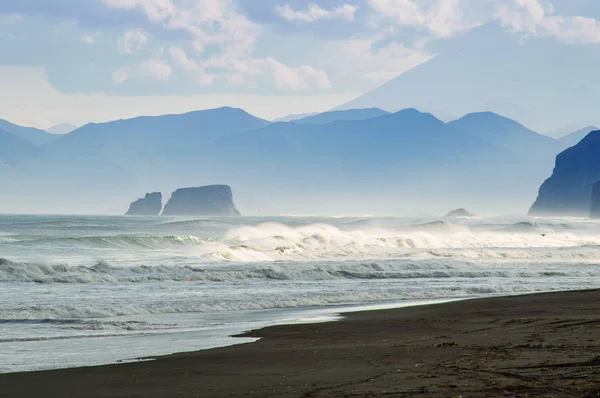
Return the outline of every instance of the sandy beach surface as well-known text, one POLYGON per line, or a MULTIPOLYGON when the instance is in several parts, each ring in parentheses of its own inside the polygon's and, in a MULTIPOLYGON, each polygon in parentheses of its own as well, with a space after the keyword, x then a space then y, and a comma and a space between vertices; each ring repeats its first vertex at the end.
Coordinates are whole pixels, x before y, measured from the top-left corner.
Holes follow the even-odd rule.
POLYGON ((251 332, 245 336, 262 337, 257 342, 204 351, 166 356, 155 360, 116 365, 0 375, 0 397, 472 397, 600 397, 600 291, 579 291, 483 299, 400 309, 350 313, 340 322, 279 326, 251 332))

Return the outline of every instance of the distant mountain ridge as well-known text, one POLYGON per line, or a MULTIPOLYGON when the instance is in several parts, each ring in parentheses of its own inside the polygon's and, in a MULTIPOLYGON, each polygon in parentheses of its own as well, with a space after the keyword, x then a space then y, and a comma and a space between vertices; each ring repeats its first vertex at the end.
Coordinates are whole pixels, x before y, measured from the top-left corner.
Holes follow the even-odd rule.
POLYGON ((5 120, 0 120, 0 129, 5 131, 29 142, 37 146, 42 146, 52 141, 57 138, 56 135, 54 135, 42 130, 30 127, 25 127, 18 125, 12 123, 5 120))
POLYGON ((320 113, 316 112, 311 112, 309 113, 291 114, 272 120, 274 122, 289 122, 308 117, 317 115, 320 113))
POLYGON ((17 163, 21 162, 39 154, 40 150, 38 147, 28 141, 17 136, 16 135, 0 129, 0 162, 12 167, 17 163))
POLYGON ((3 173, 7 195, 0 195, 0 207, 12 212, 24 203, 40 212, 122 213, 122 205, 141 192, 161 191, 168 192, 182 186, 199 186, 225 183, 236 188, 240 209, 245 214, 319 213, 324 214, 354 213, 403 214, 424 211, 442 212, 450 208, 467 207, 479 212, 523 210, 535 197, 536 189, 551 171, 551 163, 564 144, 538 134, 509 119, 489 113, 468 115, 451 123, 445 123, 431 114, 409 109, 390 114, 382 110, 326 113, 325 123, 271 123, 234 108, 220 108, 177 115, 145 117, 86 125, 44 146, 35 156, 28 156, 27 166, 3 173), (367 117, 361 120, 327 120, 338 117, 367 117))
POLYGON ((367 93, 334 109, 339 110, 376 107, 389 111, 412 107, 437 114, 461 115, 471 112, 488 110, 511 117, 539 131, 550 131, 558 126, 592 124, 597 120, 596 100, 600 94, 600 86, 596 84, 597 78, 596 65, 600 64, 600 52, 590 45, 560 43, 553 39, 531 35, 526 38, 508 31, 497 22, 491 22, 447 41, 434 58, 402 74, 367 93), (550 69, 548 65, 556 63, 558 59, 565 60, 560 67, 550 69))
POLYGON ((346 120, 346 121, 370 119, 390 114, 388 112, 378 108, 367 108, 365 109, 353 109, 347 110, 326 112, 303 118, 292 121, 295 123, 310 124, 323 124, 337 121, 346 120))
POLYGON ((51 127, 46 129, 45 131, 52 134, 67 134, 78 128, 79 127, 70 124, 64 123, 63 123, 51 127))
POLYGON ((543 157, 552 162, 555 155, 566 148, 565 144, 553 138, 539 134, 527 128, 521 124, 513 120, 492 112, 478 112, 468 114, 457 120, 448 123, 448 125, 455 128, 472 134, 487 141, 503 146, 514 152, 520 153, 526 156, 543 157))
POLYGON ((577 144, 586 137, 589 133, 593 131, 600 130, 598 127, 593 126, 589 126, 564 136, 559 139, 562 142, 569 146, 573 146, 577 144))
POLYGON ((222 108, 159 116, 142 116, 134 118, 101 123, 89 123, 61 137, 49 146, 53 148, 80 147, 97 149, 106 146, 118 146, 144 154, 158 153, 203 144, 222 136, 242 131, 256 129, 269 125, 268 121, 255 117, 240 109, 227 107, 222 108))

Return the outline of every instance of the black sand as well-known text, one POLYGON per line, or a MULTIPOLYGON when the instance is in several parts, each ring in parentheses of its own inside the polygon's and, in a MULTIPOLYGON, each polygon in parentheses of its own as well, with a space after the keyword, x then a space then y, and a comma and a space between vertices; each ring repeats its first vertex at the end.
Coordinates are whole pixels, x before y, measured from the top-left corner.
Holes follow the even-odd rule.
POLYGON ((198 352, 165 356, 149 362, 52 371, 0 375, 0 397, 464 397, 600 397, 600 291, 584 291, 474 300, 422 307, 348 314, 343 321, 323 324, 280 326, 252 332, 247 335, 264 337, 259 342, 198 352))

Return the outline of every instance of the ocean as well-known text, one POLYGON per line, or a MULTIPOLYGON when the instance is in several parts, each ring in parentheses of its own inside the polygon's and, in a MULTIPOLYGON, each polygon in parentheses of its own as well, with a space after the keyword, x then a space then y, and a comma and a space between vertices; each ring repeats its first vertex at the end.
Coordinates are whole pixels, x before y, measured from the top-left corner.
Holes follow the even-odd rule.
POLYGON ((600 223, 584 219, 536 219, 520 216, 457 219, 344 217, 194 218, 83 216, 13 216, 0 217, 0 372, 25 371, 132 361, 152 356, 233 344, 232 334, 273 324, 331 320, 341 311, 426 303, 434 301, 534 292, 600 288, 600 223))

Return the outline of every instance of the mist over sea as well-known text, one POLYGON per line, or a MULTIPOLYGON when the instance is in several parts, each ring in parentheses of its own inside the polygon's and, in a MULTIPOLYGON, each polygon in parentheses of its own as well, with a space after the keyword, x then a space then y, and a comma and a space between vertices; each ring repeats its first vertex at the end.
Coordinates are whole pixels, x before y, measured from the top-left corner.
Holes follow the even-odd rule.
POLYGON ((600 223, 582 219, 536 219, 520 216, 442 220, 438 218, 371 218, 367 217, 321 218, 316 217, 216 218, 35 216, 0 216, 0 372, 92 365, 130 360, 141 357, 231 344, 230 334, 270 324, 325 319, 347 307, 386 304, 600 287, 600 223))

